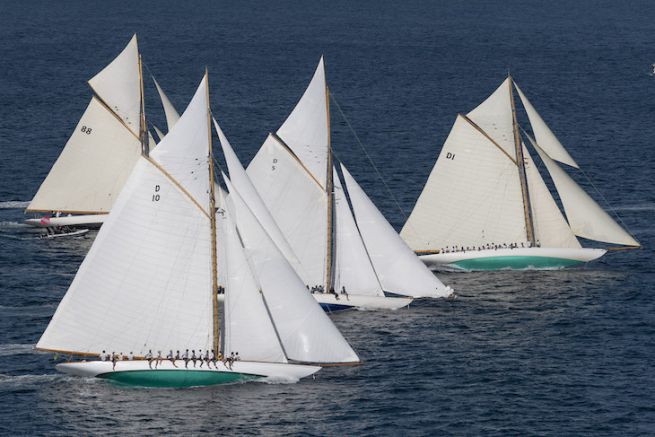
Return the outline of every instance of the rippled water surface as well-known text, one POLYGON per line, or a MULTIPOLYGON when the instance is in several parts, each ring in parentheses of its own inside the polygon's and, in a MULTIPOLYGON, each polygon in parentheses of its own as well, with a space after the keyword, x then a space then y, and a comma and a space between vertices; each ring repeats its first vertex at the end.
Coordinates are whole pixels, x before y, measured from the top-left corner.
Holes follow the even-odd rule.
MULTIPOLYGON (((655 6, 650 2, 578 1, 432 2, 404 1, 260 2, 0 2, 0 434, 102 434, 359 435, 531 435, 631 435, 655 433, 655 322, 653 253, 655 205, 653 135, 655 78, 648 74, 655 57, 653 45, 655 6), (585 268, 565 271, 472 273, 443 273, 439 277, 457 290, 457 299, 421 302, 395 312, 354 312, 333 318, 366 363, 363 367, 330 369, 297 384, 253 384, 186 390, 123 389, 101 381, 71 378, 55 373, 52 357, 32 350, 92 242, 92 238, 46 241, 20 223, 25 217, 20 209, 35 193, 84 110, 91 94, 85 82, 125 46, 133 32, 138 32, 144 62, 182 111, 207 65, 214 109, 244 163, 250 160, 268 132, 276 129, 300 96, 321 54, 325 54, 331 91, 371 155, 402 210, 410 211, 458 112, 469 111, 511 73, 572 154, 645 248, 640 251, 613 253, 585 268)), ((399 227, 404 218, 333 105, 333 147, 389 219, 399 227)), ((149 119, 162 128, 166 124, 149 82, 146 95, 149 119)))

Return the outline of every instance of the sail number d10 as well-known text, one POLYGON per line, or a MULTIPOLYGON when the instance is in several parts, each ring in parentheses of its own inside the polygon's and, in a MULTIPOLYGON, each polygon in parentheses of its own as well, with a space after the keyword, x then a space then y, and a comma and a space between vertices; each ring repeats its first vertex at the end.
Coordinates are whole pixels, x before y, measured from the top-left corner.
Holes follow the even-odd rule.
POLYGON ((160 199, 160 195, 157 193, 159 192, 161 188, 160 185, 155 185, 154 190, 155 193, 152 195, 152 199, 150 199, 154 202, 158 202, 160 199))

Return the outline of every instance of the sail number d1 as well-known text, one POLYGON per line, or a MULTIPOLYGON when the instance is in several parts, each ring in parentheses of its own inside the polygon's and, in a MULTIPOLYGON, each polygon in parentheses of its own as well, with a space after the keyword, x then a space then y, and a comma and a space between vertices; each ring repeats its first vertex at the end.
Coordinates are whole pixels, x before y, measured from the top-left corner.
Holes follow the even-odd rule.
POLYGON ((158 202, 160 199, 160 195, 157 193, 159 192, 161 188, 160 185, 155 185, 154 190, 155 194, 152 195, 152 199, 150 199, 154 202, 158 202))
POLYGON ((447 152, 446 157, 446 159, 454 160, 455 158, 455 154, 450 152, 447 152))

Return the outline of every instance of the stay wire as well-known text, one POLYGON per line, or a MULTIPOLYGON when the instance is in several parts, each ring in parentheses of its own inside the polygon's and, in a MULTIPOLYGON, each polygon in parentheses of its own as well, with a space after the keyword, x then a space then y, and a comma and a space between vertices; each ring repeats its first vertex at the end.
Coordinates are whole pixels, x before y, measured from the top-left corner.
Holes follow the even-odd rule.
MULTIPOLYGON (((354 129, 337 101, 334 93, 330 89, 330 97, 338 110, 353 136, 371 165, 397 208, 403 217, 405 222, 407 222, 408 217, 395 196, 394 195, 378 168, 354 129)), ((339 161, 343 161, 339 159, 339 161)))

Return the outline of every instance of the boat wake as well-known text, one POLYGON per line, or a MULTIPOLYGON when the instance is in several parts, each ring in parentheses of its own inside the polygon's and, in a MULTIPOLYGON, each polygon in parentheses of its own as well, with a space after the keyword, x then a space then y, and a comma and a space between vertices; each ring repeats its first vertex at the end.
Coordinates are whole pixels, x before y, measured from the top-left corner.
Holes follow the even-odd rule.
POLYGON ((648 202, 644 203, 640 203, 640 204, 620 206, 613 208, 616 211, 634 211, 638 212, 643 211, 655 211, 655 203, 651 202, 648 202))
POLYGON ((271 376, 273 377, 269 377, 259 380, 259 381, 267 384, 271 384, 275 385, 280 384, 294 384, 298 382, 300 380, 297 378, 288 377, 276 376, 271 376))
POLYGON ((30 354, 34 353, 34 344, 4 344, 0 346, 0 357, 5 357, 9 356, 30 354))
POLYGON ((30 201, 0 201, 0 209, 24 209, 29 205, 30 201))

